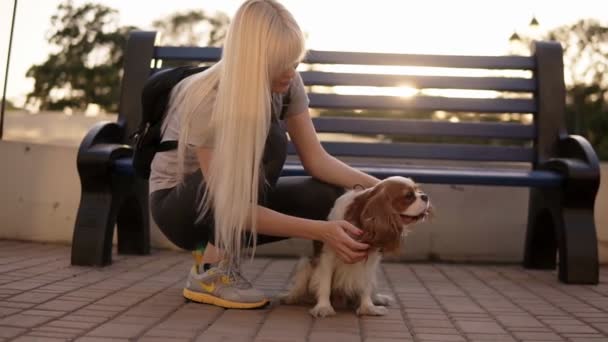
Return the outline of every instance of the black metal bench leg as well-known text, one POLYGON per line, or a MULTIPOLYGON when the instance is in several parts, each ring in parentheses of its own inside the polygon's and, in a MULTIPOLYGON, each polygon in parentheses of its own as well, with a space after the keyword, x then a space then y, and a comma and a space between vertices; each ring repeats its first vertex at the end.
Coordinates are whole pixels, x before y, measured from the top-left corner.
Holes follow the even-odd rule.
POLYGON ((526 238, 524 252, 524 267, 534 269, 555 269, 556 263, 557 244, 555 223, 553 217, 553 213, 547 207, 548 196, 543 190, 535 189, 531 189, 529 199, 529 208, 526 238))
POLYGON ((593 210, 587 209, 563 208, 560 212, 556 212, 555 215, 560 215, 555 219, 558 223, 559 259, 559 278, 562 282, 570 284, 597 284, 599 280, 599 267, 596 230, 594 220, 593 210))
POLYGON ((82 193, 81 199, 77 215, 73 236, 71 252, 71 264, 83 266, 103 266, 111 263, 112 251, 112 242, 115 223, 120 201, 120 196, 108 190, 87 191, 85 188, 82 193))
POLYGON ((568 206, 561 189, 544 190, 532 189, 530 196, 528 228, 527 232, 524 259, 525 268, 542 269, 555 269, 557 254, 559 259, 558 277, 562 282, 570 284, 597 284, 599 280, 599 268, 596 230, 594 220, 593 210, 585 208, 573 208, 568 206))
POLYGON ((148 188, 147 183, 140 180, 136 180, 134 185, 134 191, 123 203, 120 209, 117 220, 117 227, 118 253, 125 254, 137 254, 142 255, 150 253, 150 236, 149 219, 148 188))

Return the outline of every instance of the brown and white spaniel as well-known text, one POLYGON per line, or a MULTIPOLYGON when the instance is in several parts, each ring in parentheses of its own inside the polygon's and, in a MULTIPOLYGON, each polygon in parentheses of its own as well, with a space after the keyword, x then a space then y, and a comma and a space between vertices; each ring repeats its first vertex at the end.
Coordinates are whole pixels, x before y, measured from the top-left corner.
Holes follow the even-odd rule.
POLYGON ((376 275, 383 253, 399 253, 402 238, 409 232, 410 225, 427 217, 431 209, 430 200, 411 179, 402 177, 391 177, 382 181, 372 188, 361 190, 350 190, 337 199, 328 217, 329 220, 346 220, 364 231, 359 241, 371 245, 367 260, 347 265, 327 246, 320 247, 312 258, 303 258, 298 265, 293 280, 293 284, 288 293, 283 296, 282 302, 289 304, 304 303, 310 302, 312 296, 317 303, 310 311, 311 315, 319 318, 335 314, 330 297, 337 296, 359 304, 356 313, 360 315, 383 315, 387 313, 386 307, 392 300, 390 296, 380 294, 376 292, 376 275))

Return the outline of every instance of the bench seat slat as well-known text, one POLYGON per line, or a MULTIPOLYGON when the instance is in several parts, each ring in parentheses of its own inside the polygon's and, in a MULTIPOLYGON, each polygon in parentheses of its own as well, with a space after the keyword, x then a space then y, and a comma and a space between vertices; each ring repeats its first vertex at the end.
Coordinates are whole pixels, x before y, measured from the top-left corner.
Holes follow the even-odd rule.
POLYGON ((514 124, 506 123, 459 123, 418 120, 384 119, 364 118, 350 117, 346 118, 338 117, 316 117, 312 119, 317 132, 322 133, 376 134, 393 135, 425 136, 446 137, 462 137, 495 138, 530 140, 534 138, 535 134, 533 125, 514 124))
MULTIPOLYGON (((551 171, 535 170, 504 170, 482 169, 456 169, 437 167, 414 167, 406 165, 395 167, 360 165, 354 163, 353 167, 382 179, 392 176, 404 176, 413 178, 416 182, 434 184, 488 185, 531 187, 556 187, 561 185, 564 177, 551 171)), ((128 157, 114 160, 114 171, 120 174, 133 176, 132 158, 128 157)), ((283 169, 282 176, 295 176, 308 175, 300 163, 288 162, 283 169)))
MULTIPOLYGON (((532 148, 509 146, 492 146, 457 144, 401 143, 374 143, 342 142, 324 141, 322 144, 328 153, 335 156, 358 157, 397 158, 426 159, 451 160, 476 161, 532 162, 534 155, 532 148)), ((292 143, 288 143, 288 154, 296 154, 295 148, 292 143)))
POLYGON ((300 73, 305 85, 334 86, 362 86, 385 87, 397 87, 406 85, 413 88, 420 89, 464 89, 489 90, 519 92, 532 92, 536 90, 536 83, 534 79, 523 78, 491 77, 463 77, 451 76, 393 75, 346 73, 339 73, 312 71, 304 71, 300 73))
POLYGON ((495 113, 532 113, 536 112, 536 102, 532 99, 499 99, 457 98, 430 96, 402 97, 390 96, 367 96, 347 95, 312 93, 308 93, 311 108, 340 109, 367 109, 390 110, 412 110, 431 111, 438 110, 464 112, 495 113))
MULTIPOLYGON (((401 176, 410 177, 417 182, 431 184, 485 185, 490 186, 544 187, 557 187, 561 185, 563 181, 563 177, 555 172, 539 170, 501 170, 475 169, 459 170, 439 167, 423 168, 410 167, 406 165, 398 168, 394 168, 352 165, 358 169, 381 179, 393 176, 401 176)), ((307 174, 300 164, 288 163, 283 170, 282 176, 301 176, 307 174)))

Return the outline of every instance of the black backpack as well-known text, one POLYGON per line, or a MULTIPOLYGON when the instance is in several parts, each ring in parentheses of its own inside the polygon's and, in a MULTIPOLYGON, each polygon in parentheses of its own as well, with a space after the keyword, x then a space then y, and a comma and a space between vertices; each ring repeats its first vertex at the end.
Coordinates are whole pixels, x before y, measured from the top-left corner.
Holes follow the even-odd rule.
MULTIPOLYGON (((189 76, 206 70, 208 66, 197 67, 193 66, 181 66, 163 70, 156 73, 149 78, 144 85, 141 98, 142 104, 142 119, 138 129, 130 136, 133 140, 133 147, 134 151, 132 164, 136 175, 141 178, 149 179, 152 161, 156 152, 162 152, 177 149, 178 141, 161 141, 162 137, 161 127, 166 115, 167 107, 172 89, 176 85, 183 79, 189 76)), ((282 109, 280 117, 282 120, 290 101, 289 91, 283 98, 282 109)))
POLYGON ((197 67, 193 66, 182 66, 163 70, 156 73, 149 78, 144 85, 141 96, 142 110, 142 119, 138 128, 132 135, 134 152, 133 155, 133 166, 136 176, 146 179, 150 177, 150 168, 152 160, 156 152, 161 152, 177 149, 177 141, 167 141, 161 142, 162 136, 161 128, 166 112, 172 88, 182 80, 189 76, 206 70, 208 66, 197 67))

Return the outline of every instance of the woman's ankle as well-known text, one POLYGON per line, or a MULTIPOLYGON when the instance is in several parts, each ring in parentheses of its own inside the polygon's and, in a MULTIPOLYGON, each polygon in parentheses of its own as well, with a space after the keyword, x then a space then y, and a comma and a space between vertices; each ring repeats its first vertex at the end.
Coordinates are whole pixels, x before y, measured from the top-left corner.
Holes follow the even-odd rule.
POLYGON ((222 251, 209 242, 206 247, 202 256, 202 262, 208 264, 212 264, 217 263, 223 259, 223 255, 222 251))

